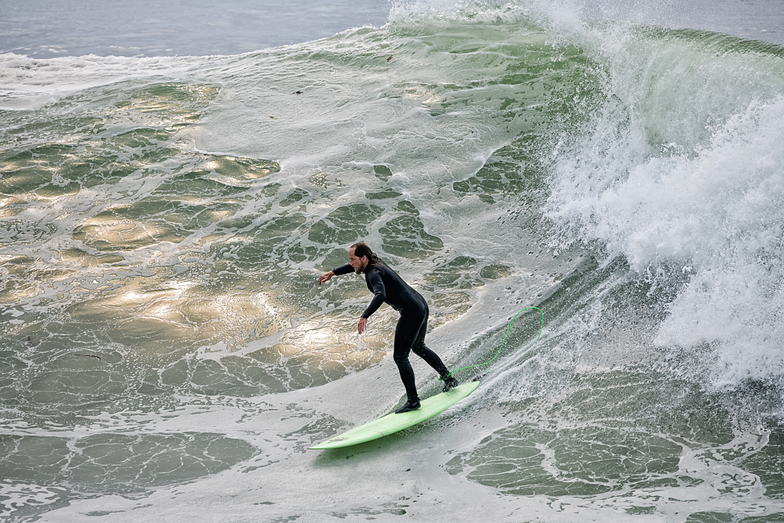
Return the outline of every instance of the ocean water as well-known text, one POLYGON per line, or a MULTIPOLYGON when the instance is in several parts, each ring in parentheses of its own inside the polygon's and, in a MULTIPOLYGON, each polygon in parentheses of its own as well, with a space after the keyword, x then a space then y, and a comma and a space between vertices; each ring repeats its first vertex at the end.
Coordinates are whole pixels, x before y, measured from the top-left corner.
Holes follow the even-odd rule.
MULTIPOLYGON (((7 521, 430 521, 448 518, 470 521, 784 522, 784 2, 675 3, 422 1, 371 5, 301 3, 288 7, 237 1, 216 5, 142 2, 63 10, 63 20, 44 3, 4 4, 0 67, 0 516, 7 521), (356 335, 356 320, 370 298, 361 278, 348 275, 318 287, 318 274, 345 262, 348 244, 365 240, 427 298, 432 313, 428 343, 464 381, 485 373, 476 392, 443 414, 395 436, 339 451, 315 452, 306 447, 387 412, 402 401, 403 389, 389 352, 397 314, 385 306, 372 317, 365 335, 356 335), (79 22, 83 8, 95 23, 79 22)), ((421 395, 435 394, 440 382, 421 360, 412 357, 421 395)))

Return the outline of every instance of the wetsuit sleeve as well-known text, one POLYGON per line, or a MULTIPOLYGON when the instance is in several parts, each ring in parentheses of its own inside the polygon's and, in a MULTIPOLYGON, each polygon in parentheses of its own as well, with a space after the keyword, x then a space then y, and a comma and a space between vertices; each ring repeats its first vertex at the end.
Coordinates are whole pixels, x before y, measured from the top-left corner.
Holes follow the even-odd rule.
POLYGON ((368 306, 361 316, 363 318, 369 318, 386 300, 386 290, 380 271, 376 270, 371 270, 366 273, 366 279, 368 286, 375 295, 368 306))
POLYGON ((332 272, 336 275, 340 275, 347 274, 354 271, 350 264, 347 264, 340 267, 333 269, 332 272))

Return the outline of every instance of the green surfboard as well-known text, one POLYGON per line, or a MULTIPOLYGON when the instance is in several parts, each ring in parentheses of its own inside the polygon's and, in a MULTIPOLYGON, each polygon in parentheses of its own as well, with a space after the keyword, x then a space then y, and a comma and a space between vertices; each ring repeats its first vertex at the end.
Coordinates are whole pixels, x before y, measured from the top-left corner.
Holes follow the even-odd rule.
POLYGON ((459 386, 421 401, 420 409, 399 414, 391 413, 364 424, 309 448, 315 450, 335 449, 360 444, 380 438, 410 427, 435 416, 469 395, 478 387, 480 381, 473 381, 459 386))

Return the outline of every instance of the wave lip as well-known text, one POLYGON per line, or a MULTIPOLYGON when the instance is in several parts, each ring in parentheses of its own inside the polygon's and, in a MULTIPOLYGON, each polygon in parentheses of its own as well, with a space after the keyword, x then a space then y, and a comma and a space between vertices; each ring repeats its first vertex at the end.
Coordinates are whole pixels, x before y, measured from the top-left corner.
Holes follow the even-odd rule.
MULTIPOLYGON (((681 46, 683 34, 657 41, 661 48, 644 57, 647 65, 638 67, 615 56, 602 55, 610 75, 606 85, 612 99, 592 120, 583 137, 573 133, 574 146, 555 160, 547 216, 581 242, 600 242, 608 257, 624 256, 632 269, 650 281, 679 289, 655 340, 658 345, 687 348, 709 344, 719 358, 709 367, 714 385, 737 385, 745 379, 767 379, 778 376, 784 362, 780 352, 784 322, 781 283, 784 279, 784 149, 784 97, 774 79, 778 58, 754 51, 729 52, 702 65, 697 58, 715 48, 715 41, 693 41, 688 46, 707 47, 684 59, 685 48, 677 52, 682 62, 673 64, 681 74, 654 80, 644 68, 657 63, 656 53, 670 53, 669 42, 681 46), (702 79, 723 77, 723 91, 702 79), (720 69, 743 59, 748 63, 741 69, 720 69), (668 95, 667 80, 678 97, 668 95), (691 86, 688 92, 678 87, 683 84, 691 86)), ((626 46, 623 53, 640 52, 626 46)))

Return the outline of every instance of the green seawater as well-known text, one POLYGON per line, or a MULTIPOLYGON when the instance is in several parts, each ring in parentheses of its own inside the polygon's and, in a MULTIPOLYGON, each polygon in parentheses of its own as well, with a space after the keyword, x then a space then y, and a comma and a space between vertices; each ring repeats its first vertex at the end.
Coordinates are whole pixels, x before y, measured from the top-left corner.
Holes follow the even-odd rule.
MULTIPOLYGON (((442 512, 507 521, 572 521, 582 518, 653 521, 781 521, 784 491, 781 414, 780 320, 779 264, 781 155, 774 148, 743 149, 761 136, 776 142, 784 89, 780 48, 708 33, 594 24, 572 34, 547 25, 525 9, 499 8, 490 16, 402 17, 383 27, 353 30, 327 39, 236 56, 168 58, 69 58, 38 60, 4 54, 0 123, 0 511, 9 521, 191 519, 208 511, 215 521, 353 520, 433 517, 442 512), (460 406, 420 426, 372 444, 316 456, 306 447, 380 415, 398 402, 403 394, 390 354, 397 314, 386 306, 373 316, 366 335, 356 336, 356 320, 370 299, 363 280, 350 274, 319 287, 319 273, 346 263, 346 248, 364 240, 427 298, 431 311, 428 343, 453 368, 478 365, 498 356, 477 391, 460 406), (729 276, 747 275, 749 293, 733 295, 739 311, 757 307, 765 314, 739 317, 736 330, 713 325, 716 337, 697 335, 717 310, 707 275, 729 276), (687 250, 718 222, 731 238, 720 253, 687 250), (708 203, 699 216, 680 213, 677 193, 697 186, 708 203), (732 194, 756 195, 745 215, 727 213, 732 194), (726 179, 712 176, 714 165, 730 165, 726 179), (530 305, 544 311, 544 330, 535 310, 511 318, 530 305), (689 182, 674 190, 665 184, 676 175, 689 182)), ((426 366, 414 360, 421 394, 437 393, 439 383, 426 366)), ((470 380, 480 370, 466 370, 457 379, 470 380)))

